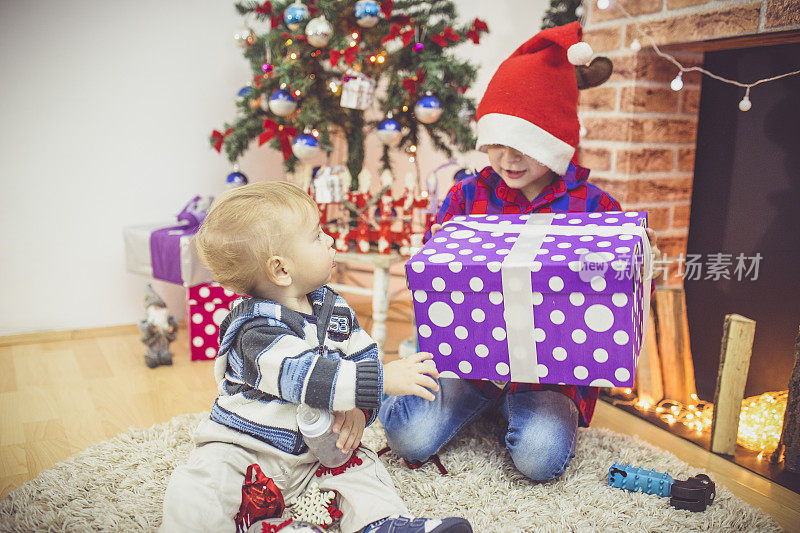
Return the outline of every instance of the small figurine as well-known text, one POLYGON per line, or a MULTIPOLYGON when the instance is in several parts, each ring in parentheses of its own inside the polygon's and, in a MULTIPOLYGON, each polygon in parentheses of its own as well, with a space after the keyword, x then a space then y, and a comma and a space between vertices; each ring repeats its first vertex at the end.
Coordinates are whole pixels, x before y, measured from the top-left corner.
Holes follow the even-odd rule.
POLYGON ((608 479, 608 486, 634 491, 640 490, 644 493, 670 498, 670 505, 677 509, 683 509, 695 512, 704 511, 708 505, 713 503, 715 496, 715 484, 706 474, 699 474, 684 481, 676 481, 666 473, 660 473, 654 470, 648 470, 628 465, 621 465, 615 462, 609 470, 608 479))
POLYGON ((169 350, 169 344, 175 340, 178 327, 177 320, 173 315, 169 315, 167 307, 162 298, 154 290, 149 283, 146 288, 146 295, 144 301, 146 317, 139 322, 138 326, 142 334, 142 341, 147 348, 144 358, 148 367, 153 368, 160 365, 171 365, 173 355, 169 350))

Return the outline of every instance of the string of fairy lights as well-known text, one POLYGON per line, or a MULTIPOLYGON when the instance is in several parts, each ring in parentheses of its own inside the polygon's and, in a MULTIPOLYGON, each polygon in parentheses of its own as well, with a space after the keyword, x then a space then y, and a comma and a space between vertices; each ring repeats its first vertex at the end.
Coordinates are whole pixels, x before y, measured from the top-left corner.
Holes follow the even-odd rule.
MULTIPOLYGON (((744 88, 745 92, 738 105, 739 110, 745 112, 750 110, 752 106, 750 98, 750 92, 753 87, 787 77, 800 74, 800 69, 772 77, 761 79, 751 83, 745 83, 723 77, 698 66, 684 66, 673 56, 662 51, 658 46, 652 36, 642 29, 635 17, 628 12, 621 0, 613 0, 614 6, 622 12, 632 23, 638 34, 649 42, 655 53, 676 66, 678 70, 676 77, 671 81, 670 86, 675 92, 680 91, 683 87, 682 75, 686 72, 697 71, 721 82, 744 88)), ((612 0, 596 0, 597 9, 605 10, 612 6, 612 0)), ((635 52, 641 51, 642 45, 637 36, 630 44, 630 49, 635 52)), ((581 25, 585 23, 586 11, 582 3, 575 14, 581 19, 581 25)))
MULTIPOLYGON (((737 443, 748 450, 759 452, 757 460, 761 461, 765 454, 772 452, 777 448, 781 435, 789 391, 775 391, 748 398, 743 400, 739 420, 737 443)), ((681 424, 699 436, 705 431, 709 431, 712 425, 714 404, 699 399, 696 394, 691 394, 691 401, 687 403, 667 399, 656 402, 644 396, 635 397, 634 389, 621 389, 626 398, 614 402, 629 404, 642 412, 654 414, 669 425, 681 424)))

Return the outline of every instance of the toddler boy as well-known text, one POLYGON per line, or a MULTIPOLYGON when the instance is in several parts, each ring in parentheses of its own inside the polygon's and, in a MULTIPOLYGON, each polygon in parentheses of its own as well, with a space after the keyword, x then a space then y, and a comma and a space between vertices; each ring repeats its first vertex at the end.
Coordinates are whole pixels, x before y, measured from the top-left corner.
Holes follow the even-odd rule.
POLYGON ((472 529, 464 518, 428 519, 403 516, 408 510, 397 494, 387 471, 373 451, 359 444, 364 428, 375 419, 383 393, 394 395, 413 394, 432 401, 438 374, 433 366, 424 362, 432 355, 420 354, 384 365, 379 361, 376 345, 358 323, 353 311, 341 297, 327 287, 334 265, 333 239, 321 230, 317 205, 304 191, 286 182, 255 183, 228 191, 214 204, 196 237, 198 253, 221 286, 248 296, 234 306, 220 326, 220 348, 214 369, 219 395, 212 407, 210 418, 202 421, 194 434, 195 447, 186 464, 178 467, 172 475, 165 498, 162 531, 235 531, 247 466, 255 464, 279 487, 285 502, 302 493, 312 479, 324 490, 338 491, 342 532, 470 533, 472 529), (322 469, 304 442, 295 418, 298 403, 335 412, 333 431, 339 434, 337 446, 361 461, 350 460, 344 469, 322 469))

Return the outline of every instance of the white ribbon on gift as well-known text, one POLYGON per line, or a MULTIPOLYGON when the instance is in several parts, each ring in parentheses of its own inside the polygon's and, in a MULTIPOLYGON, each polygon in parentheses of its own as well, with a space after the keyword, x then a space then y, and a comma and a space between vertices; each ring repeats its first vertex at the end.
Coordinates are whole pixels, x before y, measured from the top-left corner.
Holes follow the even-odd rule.
POLYGON ((536 351, 533 293, 531 275, 531 263, 546 237, 555 235, 568 236, 590 236, 608 237, 628 234, 641 237, 643 249, 643 288, 644 296, 641 338, 644 339, 650 316, 650 283, 652 279, 652 252, 645 228, 636 224, 625 226, 581 226, 551 225, 555 213, 536 213, 530 214, 526 224, 495 224, 451 219, 444 224, 457 224, 471 230, 494 233, 519 233, 519 237, 501 264, 502 287, 509 358, 510 378, 517 382, 539 383, 537 349, 536 351), (512 313, 508 303, 510 297, 514 303, 512 313))

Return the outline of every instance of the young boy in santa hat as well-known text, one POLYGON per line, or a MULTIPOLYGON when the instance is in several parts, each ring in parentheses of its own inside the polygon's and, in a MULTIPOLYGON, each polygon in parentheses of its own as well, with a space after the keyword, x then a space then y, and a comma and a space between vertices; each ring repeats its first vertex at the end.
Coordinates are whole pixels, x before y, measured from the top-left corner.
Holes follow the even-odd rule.
MULTIPOLYGON (((574 66, 589 63, 592 53, 588 44, 581 42, 582 31, 579 22, 543 30, 521 46, 501 64, 491 80, 477 110, 478 130, 477 149, 487 152, 491 166, 453 186, 442 203, 435 223, 425 237, 426 242, 447 221, 456 215, 621 211, 619 203, 598 187, 587 182, 589 170, 571 163, 580 137, 577 112, 578 90, 574 66)), ((485 411, 496 408, 508 422, 504 441, 516 467, 531 480, 548 480, 562 476, 574 454, 577 427, 590 424, 599 391, 598 387, 452 379, 440 379, 435 401, 431 402, 412 396, 388 397, 378 412, 392 450, 408 461, 419 464, 437 452, 485 411)), ((655 233, 650 228, 646 232, 657 255, 655 233)))

